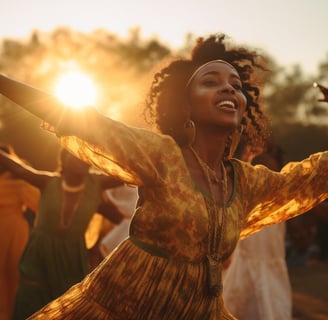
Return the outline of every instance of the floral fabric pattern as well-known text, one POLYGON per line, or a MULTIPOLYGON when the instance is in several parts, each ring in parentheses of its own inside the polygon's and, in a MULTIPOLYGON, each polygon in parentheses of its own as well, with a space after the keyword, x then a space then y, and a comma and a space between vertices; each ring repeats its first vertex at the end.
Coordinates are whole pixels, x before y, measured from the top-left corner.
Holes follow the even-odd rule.
MULTIPOLYGON (((169 258, 164 258, 144 250, 127 238, 104 262, 80 283, 38 312, 31 319, 102 319, 110 320, 123 319, 141 320, 150 319, 203 319, 235 319, 224 307, 222 296, 216 297, 209 296, 207 290, 207 271, 205 261, 208 245, 208 216, 204 196, 195 184, 189 172, 180 149, 171 137, 131 127, 96 114, 89 114, 89 121, 96 123, 95 130, 86 130, 78 133, 81 139, 71 136, 62 137, 62 143, 79 157, 109 174, 117 176, 127 183, 135 184, 139 187, 140 203, 132 219, 130 230, 131 236, 166 253, 169 258)), ((228 257, 232 252, 240 236, 244 237, 255 232, 264 226, 287 219, 301 213, 328 196, 328 189, 326 183, 328 172, 328 152, 315 155, 303 162, 285 168, 281 174, 273 172, 262 166, 253 167, 237 160, 232 160, 235 179, 233 196, 226 205, 225 227, 223 231, 221 256, 228 257)))

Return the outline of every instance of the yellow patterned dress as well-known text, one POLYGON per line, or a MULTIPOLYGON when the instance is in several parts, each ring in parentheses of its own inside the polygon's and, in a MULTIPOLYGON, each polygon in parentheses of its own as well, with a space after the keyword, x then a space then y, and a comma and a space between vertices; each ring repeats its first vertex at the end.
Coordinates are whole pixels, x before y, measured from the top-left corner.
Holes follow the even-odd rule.
MULTIPOLYGON (((208 285, 208 271, 206 259, 209 237, 209 230, 220 228, 212 214, 207 212, 211 209, 209 198, 196 184, 187 167, 180 149, 171 137, 127 126, 95 114, 94 119, 88 118, 89 123, 93 123, 94 130, 85 130, 80 139, 71 136, 63 138, 62 142, 72 151, 80 157, 107 172, 118 176, 126 182, 138 185, 142 205, 138 207, 132 219, 130 230, 130 238, 121 243, 98 267, 80 283, 74 286, 63 295, 28 319, 131 320, 184 320, 199 319, 204 320, 235 319, 224 307, 222 294, 216 297, 209 294, 208 285)), ((305 212, 328 196, 328 152, 315 154, 303 162, 290 164, 279 173, 273 172, 263 166, 253 166, 234 159, 230 161, 233 167, 234 181, 234 191, 226 206, 222 224, 222 245, 217 248, 217 255, 224 260, 231 254, 239 238, 252 234, 264 226, 279 222, 305 212)))

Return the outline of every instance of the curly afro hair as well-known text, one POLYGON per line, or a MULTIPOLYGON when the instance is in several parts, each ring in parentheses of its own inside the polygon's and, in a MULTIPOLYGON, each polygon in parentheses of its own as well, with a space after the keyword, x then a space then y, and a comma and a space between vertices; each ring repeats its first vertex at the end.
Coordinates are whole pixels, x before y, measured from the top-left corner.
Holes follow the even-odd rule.
POLYGON ((193 72, 200 66, 207 62, 214 60, 221 59, 226 61, 235 67, 241 78, 243 85, 243 92, 247 100, 247 105, 245 114, 242 121, 244 127, 243 134, 243 140, 251 144, 265 143, 269 135, 269 120, 259 106, 260 89, 256 84, 254 74, 256 70, 266 71, 264 65, 259 62, 260 57, 255 51, 251 51, 243 47, 230 47, 224 34, 211 35, 207 38, 198 38, 196 44, 192 50, 190 59, 179 58, 155 73, 146 101, 144 112, 145 118, 148 122, 156 123, 158 129, 163 133, 172 136, 180 146, 186 145, 186 139, 183 133, 184 122, 187 120, 188 114, 185 109, 187 98, 187 90, 186 85, 193 72))

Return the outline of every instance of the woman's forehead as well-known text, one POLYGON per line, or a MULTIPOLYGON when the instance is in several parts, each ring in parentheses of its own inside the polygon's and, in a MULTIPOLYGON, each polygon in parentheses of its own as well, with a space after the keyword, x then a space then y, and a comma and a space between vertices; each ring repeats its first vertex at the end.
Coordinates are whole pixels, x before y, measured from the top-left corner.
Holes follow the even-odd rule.
POLYGON ((195 75, 196 78, 202 77, 208 74, 219 74, 226 73, 236 77, 241 78, 240 77, 236 69, 232 66, 231 65, 224 62, 216 61, 214 61, 202 66, 195 75))
POLYGON ((226 72, 228 71, 232 76, 238 79, 240 79, 240 77, 235 67, 228 62, 227 61, 218 59, 219 60, 212 60, 198 67, 193 73, 190 77, 188 81, 187 80, 186 88, 188 88, 192 81, 197 77, 201 76, 205 73, 213 72, 214 73, 219 73, 223 71, 226 72))

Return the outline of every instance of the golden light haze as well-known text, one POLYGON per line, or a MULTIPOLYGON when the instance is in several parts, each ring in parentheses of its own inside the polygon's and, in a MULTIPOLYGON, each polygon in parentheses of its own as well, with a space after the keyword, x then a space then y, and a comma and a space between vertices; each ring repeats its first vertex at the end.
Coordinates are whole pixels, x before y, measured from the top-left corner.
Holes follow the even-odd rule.
POLYGON ((155 35, 175 48, 182 45, 187 33, 191 33, 197 36, 215 32, 224 32, 237 41, 261 48, 272 54, 279 64, 288 65, 299 63, 306 72, 313 73, 316 69, 318 62, 324 59, 328 52, 328 43, 327 39, 328 21, 327 17, 328 7, 328 0, 278 0, 274 1, 242 0, 229 1, 221 0, 211 0, 195 1, 183 0, 179 1, 173 0, 160 1, 146 0, 127 0, 113 1, 103 0, 83 1, 72 0, 68 1, 60 0, 53 2, 38 0, 23 1, 19 0, 12 0, 7 2, 1 1, 0 19, 1 23, 0 37, 27 37, 33 30, 50 31, 60 26, 65 26, 84 32, 88 32, 98 29, 104 29, 122 36, 127 36, 130 29, 136 27, 140 27, 143 36, 150 37, 155 35))
POLYGON ((56 84, 54 89, 54 93, 62 102, 75 109, 95 106, 97 103, 97 88, 91 77, 87 74, 80 71, 73 71, 64 73, 57 79, 56 84))

